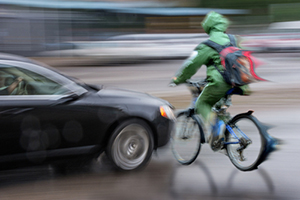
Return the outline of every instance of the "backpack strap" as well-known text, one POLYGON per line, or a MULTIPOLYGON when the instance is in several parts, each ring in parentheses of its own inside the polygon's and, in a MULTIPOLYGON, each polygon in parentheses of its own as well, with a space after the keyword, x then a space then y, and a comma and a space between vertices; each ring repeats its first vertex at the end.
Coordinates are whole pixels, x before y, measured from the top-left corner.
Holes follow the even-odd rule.
MULTIPOLYGON (((216 43, 210 40, 207 40, 201 43, 204 44, 212 48, 218 52, 219 53, 224 49, 229 46, 230 46, 230 44, 228 45, 223 45, 225 46, 216 43)), ((226 80, 225 73, 219 70, 217 66, 214 63, 212 64, 218 72, 222 75, 225 80, 226 80)))
POLYGON ((227 34, 230 40, 230 42, 233 46, 237 47, 237 44, 234 36, 230 34, 227 34))
POLYGON ((214 49, 215 50, 219 53, 220 53, 225 47, 210 40, 207 40, 201 43, 204 44, 214 49))

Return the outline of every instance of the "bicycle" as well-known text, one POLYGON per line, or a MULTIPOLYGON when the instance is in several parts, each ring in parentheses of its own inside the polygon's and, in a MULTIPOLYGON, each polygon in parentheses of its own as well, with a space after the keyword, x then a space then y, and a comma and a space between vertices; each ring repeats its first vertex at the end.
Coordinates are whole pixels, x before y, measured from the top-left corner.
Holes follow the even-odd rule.
POLYGON ((256 169, 267 157, 271 152, 275 150, 279 140, 274 138, 267 133, 267 128, 259 122, 257 118, 251 114, 255 111, 250 110, 245 113, 240 113, 233 117, 232 118, 227 110, 231 104, 231 97, 233 94, 233 90, 229 90, 223 98, 213 106, 213 110, 216 114, 218 118, 223 120, 226 126, 226 129, 223 137, 215 138, 207 134, 205 134, 203 128, 205 127, 203 121, 200 116, 195 113, 194 105, 197 98, 201 93, 207 83, 203 80, 199 81, 188 81, 186 82, 192 94, 192 98, 191 107, 187 109, 176 112, 176 128, 171 137, 171 146, 174 157, 180 163, 184 165, 188 165, 194 162, 200 153, 201 145, 205 143, 209 143, 213 151, 226 150, 225 153, 235 167, 242 171, 250 171, 256 169))

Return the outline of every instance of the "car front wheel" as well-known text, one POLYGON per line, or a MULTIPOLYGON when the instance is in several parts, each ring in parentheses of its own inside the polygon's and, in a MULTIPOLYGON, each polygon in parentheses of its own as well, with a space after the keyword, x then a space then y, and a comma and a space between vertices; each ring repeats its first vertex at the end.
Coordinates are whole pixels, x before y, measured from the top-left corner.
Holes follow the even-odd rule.
POLYGON ((146 165, 150 159, 152 154, 153 148, 153 137, 152 132, 148 124, 141 120, 137 119, 133 119, 124 122, 119 125, 115 130, 109 140, 108 146, 107 147, 106 152, 109 158, 113 163, 117 169, 124 170, 133 170, 138 169, 146 165))

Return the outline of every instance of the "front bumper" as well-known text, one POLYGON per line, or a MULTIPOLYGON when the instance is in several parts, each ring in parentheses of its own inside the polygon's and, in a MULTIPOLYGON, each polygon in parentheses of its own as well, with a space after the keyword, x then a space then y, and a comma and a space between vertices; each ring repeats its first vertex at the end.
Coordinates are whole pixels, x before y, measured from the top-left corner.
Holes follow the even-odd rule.
POLYGON ((157 134, 156 140, 157 138, 156 145, 157 148, 160 147, 164 146, 169 142, 172 131, 174 131, 175 123, 175 121, 173 120, 163 118, 158 124, 156 132, 157 134))

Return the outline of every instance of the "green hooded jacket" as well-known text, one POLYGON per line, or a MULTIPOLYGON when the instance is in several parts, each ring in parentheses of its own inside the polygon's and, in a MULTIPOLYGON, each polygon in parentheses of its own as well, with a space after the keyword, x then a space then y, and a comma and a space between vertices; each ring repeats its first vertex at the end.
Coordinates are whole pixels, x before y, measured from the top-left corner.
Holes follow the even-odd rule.
MULTIPOLYGON (((207 75, 206 79, 209 83, 206 87, 204 92, 202 92, 196 103, 195 107, 197 112, 201 114, 206 118, 208 118, 211 108, 216 102, 220 100, 231 87, 231 85, 227 84, 222 76, 215 66, 221 71, 223 71, 223 67, 221 64, 221 60, 218 52, 211 48, 203 44, 199 44, 195 49, 190 57, 185 61, 183 65, 176 74, 172 81, 176 84, 184 83, 188 79, 189 79, 200 69, 202 65, 206 65, 207 69, 206 73, 207 75)), ((202 23, 202 26, 207 34, 209 35, 209 39, 221 45, 224 45, 230 42, 230 40, 228 36, 225 32, 229 24, 229 22, 226 18, 221 15, 213 11, 208 13, 202 23)), ((247 85, 241 87, 244 95, 249 94, 249 90, 247 85)))
MULTIPOLYGON (((177 72, 176 77, 173 81, 176 84, 184 83, 187 79, 189 79, 200 69, 202 65, 207 65, 207 78, 209 82, 209 79, 215 79, 215 78, 219 79, 220 76, 214 77, 214 75, 217 71, 214 66, 215 65, 221 70, 223 70, 218 52, 207 46, 203 44, 199 44, 195 49, 191 56, 187 59, 179 71, 177 72)), ((225 32, 229 24, 229 21, 221 15, 217 13, 212 11, 206 17, 202 22, 202 26, 207 34, 210 36, 209 39, 221 45, 227 44, 230 40, 225 32)))

